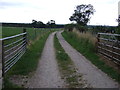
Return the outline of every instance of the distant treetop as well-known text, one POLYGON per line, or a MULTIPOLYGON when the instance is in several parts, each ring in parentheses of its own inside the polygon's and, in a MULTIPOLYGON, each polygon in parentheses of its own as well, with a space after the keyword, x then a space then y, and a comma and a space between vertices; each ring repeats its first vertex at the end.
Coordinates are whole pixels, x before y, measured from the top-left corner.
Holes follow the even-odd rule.
POLYGON ((95 10, 91 4, 86 5, 84 4, 76 6, 76 10, 74 10, 74 14, 68 19, 71 21, 75 21, 79 24, 84 26, 87 25, 87 24, 89 21, 91 17, 90 17, 93 13, 94 15, 95 10))

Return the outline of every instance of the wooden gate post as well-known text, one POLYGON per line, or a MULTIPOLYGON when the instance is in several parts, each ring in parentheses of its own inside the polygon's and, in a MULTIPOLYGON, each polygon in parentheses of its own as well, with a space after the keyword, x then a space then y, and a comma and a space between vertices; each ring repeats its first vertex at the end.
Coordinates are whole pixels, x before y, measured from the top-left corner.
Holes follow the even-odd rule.
POLYGON ((97 50, 95 51, 99 52, 98 48, 100 40, 100 34, 98 32, 97 39, 97 50))
POLYGON ((36 40, 37 35, 36 32, 36 28, 34 28, 35 36, 34 40, 35 38, 36 40))
POLYGON ((27 44, 27 34, 26 30, 27 29, 23 28, 23 33, 25 33, 26 31, 26 34, 22 36, 26 38, 24 39, 26 43, 25 47, 27 44))
POLYGON ((23 27, 23 33, 27 32, 26 31, 25 27, 24 29, 23 27))

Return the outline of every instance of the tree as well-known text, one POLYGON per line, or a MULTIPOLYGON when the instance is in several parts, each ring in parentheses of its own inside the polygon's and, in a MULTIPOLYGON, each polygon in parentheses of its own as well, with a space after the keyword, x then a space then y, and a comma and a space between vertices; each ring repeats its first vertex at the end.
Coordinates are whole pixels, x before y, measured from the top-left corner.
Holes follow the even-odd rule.
POLYGON ((71 24, 67 24, 64 26, 65 30, 70 31, 70 32, 74 30, 73 29, 76 25, 72 23, 71 24))
POLYGON ((49 25, 54 25, 55 23, 55 21, 53 20, 51 20, 46 23, 49 25))
POLYGON ((78 5, 76 8, 76 10, 74 10, 74 14, 68 19, 71 21, 76 21, 77 23, 78 24, 83 26, 87 25, 87 24, 91 17, 90 17, 93 13, 94 15, 95 10, 94 10, 92 5, 90 4, 86 5, 82 4, 83 5, 78 5))
POLYGON ((41 25, 45 24, 41 21, 38 21, 37 24, 41 25))
POLYGON ((32 22, 32 26, 35 28, 43 27, 41 28, 45 27, 45 24, 41 21, 37 21, 33 19, 32 22))
POLYGON ((47 25, 52 28, 54 28, 56 26, 55 21, 56 20, 51 20, 47 22, 47 25))
POLYGON ((37 24, 37 21, 33 19, 32 22, 32 26, 35 28, 37 24))
POLYGON ((120 25, 120 15, 119 15, 117 20, 118 24, 119 27, 120 25))
POLYGON ((118 24, 117 33, 120 34, 120 15, 119 15, 117 20, 118 24))
POLYGON ((41 21, 37 21, 37 27, 45 28, 45 24, 41 21))

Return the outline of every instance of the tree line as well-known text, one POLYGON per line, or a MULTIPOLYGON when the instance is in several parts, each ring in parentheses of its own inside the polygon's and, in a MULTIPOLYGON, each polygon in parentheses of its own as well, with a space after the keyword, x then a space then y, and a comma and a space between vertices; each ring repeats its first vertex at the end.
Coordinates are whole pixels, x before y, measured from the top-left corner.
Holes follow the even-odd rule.
POLYGON ((38 21, 33 19, 32 22, 33 23, 2 23, 2 26, 11 27, 23 27, 36 28, 64 28, 64 24, 57 24, 56 25, 55 20, 52 20, 48 21, 45 25, 42 21, 38 21))

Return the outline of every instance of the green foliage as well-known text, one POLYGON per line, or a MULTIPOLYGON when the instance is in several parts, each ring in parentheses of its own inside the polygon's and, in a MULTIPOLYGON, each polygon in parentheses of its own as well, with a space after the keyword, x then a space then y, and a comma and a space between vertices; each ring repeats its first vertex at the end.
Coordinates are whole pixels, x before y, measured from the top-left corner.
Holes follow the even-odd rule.
POLYGON ((100 60, 99 56, 95 53, 95 48, 91 42, 88 42, 89 38, 78 38, 75 33, 69 32, 66 32, 62 33, 62 34, 67 41, 77 50, 81 53, 89 60, 100 69, 106 73, 114 79, 119 82, 120 82, 120 78, 118 78, 120 75, 120 74, 115 71, 114 69, 107 65, 101 60, 100 60))
POLYGON ((66 30, 72 32, 74 28, 75 28, 81 32, 83 33, 83 32, 87 31, 87 27, 85 26, 83 26, 79 24, 75 24, 71 23, 72 24, 66 24, 64 28, 66 30))
POLYGON ((32 22, 32 24, 31 25, 35 28, 41 27, 45 27, 45 24, 41 21, 37 21, 33 19, 32 22))
POLYGON ((76 10, 74 10, 74 14, 68 19, 71 21, 75 21, 79 24, 83 26, 86 25, 87 25, 87 24, 90 19, 90 15, 92 15, 93 14, 95 10, 94 10, 92 5, 90 4, 87 5, 84 4, 76 6, 76 10))
POLYGON ((19 89, 23 87, 20 87, 10 82, 8 78, 5 78, 4 80, 5 84, 4 85, 4 89, 3 90, 9 90, 11 87, 11 89, 15 88, 16 89, 20 88, 19 89), (8 88, 9 88, 9 89, 8 89, 8 88))
POLYGON ((76 24, 76 27, 75 28, 81 32, 82 32, 82 33, 87 31, 87 27, 85 26, 79 25, 81 24, 76 24))
POLYGON ((117 20, 118 24, 119 27, 120 25, 120 15, 119 15, 117 20))
MULTIPOLYGON (((117 29, 116 33, 119 34, 120 34, 120 26, 118 26, 117 29)), ((119 37, 115 37, 120 41, 120 36, 119 37)))
POLYGON ((75 24, 66 24, 64 28, 65 30, 69 31, 73 31, 73 28, 77 25, 75 24))
POLYGON ((117 32, 115 33, 120 34, 120 26, 118 26, 117 31, 117 32))
POLYGON ((47 22, 47 27, 50 28, 55 28, 56 26, 55 20, 51 20, 47 22))

